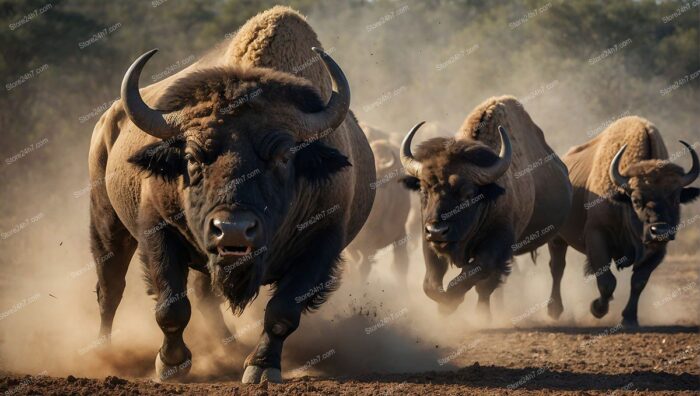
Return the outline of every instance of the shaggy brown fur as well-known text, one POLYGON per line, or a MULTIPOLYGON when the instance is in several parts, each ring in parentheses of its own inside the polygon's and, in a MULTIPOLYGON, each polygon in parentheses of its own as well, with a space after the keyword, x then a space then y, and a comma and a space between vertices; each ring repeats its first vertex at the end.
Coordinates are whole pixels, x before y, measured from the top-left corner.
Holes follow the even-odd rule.
POLYGON ((570 246, 587 255, 587 273, 594 274, 600 296, 591 303, 591 313, 598 319, 608 312, 608 304, 616 287, 616 280, 609 267, 612 260, 618 268, 633 266, 634 271, 629 301, 623 312, 623 325, 637 326, 637 306, 640 295, 651 273, 661 262, 666 252, 666 244, 674 237, 680 214, 680 204, 692 201, 699 194, 696 188, 683 188, 681 181, 685 173, 682 168, 669 162, 667 149, 657 128, 646 119, 635 116, 618 119, 598 136, 586 143, 571 149, 563 158, 569 169, 574 192, 572 209, 558 236, 549 243, 553 284, 549 313, 556 318, 563 312, 560 284, 565 265, 566 249, 570 246), (616 186, 610 176, 610 167, 613 159, 623 145, 627 146, 619 167, 619 172, 630 179, 627 186, 616 186))
MULTIPOLYGON (((91 190, 91 234, 93 255, 98 259, 113 251, 114 257, 98 264, 98 298, 102 320, 101 333, 108 337, 124 285, 124 276, 138 243, 143 253, 145 272, 161 307, 155 317, 166 338, 156 359, 157 373, 183 374, 177 367, 192 357, 181 336, 191 313, 186 293, 188 268, 207 273, 215 287, 223 291, 234 309, 242 308, 255 296, 261 284, 271 284, 274 292, 266 311, 265 332, 246 362, 245 382, 259 382, 264 370, 270 381, 282 380, 279 371, 283 340, 297 328, 302 311, 317 308, 338 285, 339 254, 360 230, 371 210, 375 191, 369 187, 375 180, 374 160, 367 140, 350 111, 341 126, 312 141, 297 141, 294 134, 310 133, 304 114, 324 108, 330 96, 330 76, 311 48, 320 44, 314 32, 299 14, 289 8, 276 7, 250 20, 233 39, 178 73, 140 90, 144 101, 153 108, 175 111, 183 133, 163 141, 143 132, 131 122, 119 100, 99 120, 93 132, 89 156, 90 177, 95 188, 91 190), (208 245, 213 215, 224 210, 232 216, 235 210, 258 213, 257 233, 264 234, 264 253, 239 265, 209 268, 230 261, 208 245), (325 286, 302 301, 295 300, 320 282, 325 286)), ((219 309, 215 298, 209 298, 208 313, 219 309)), ((221 322, 210 325, 225 329, 221 322)))
POLYGON ((567 155, 574 154, 589 150, 594 150, 591 172, 586 182, 586 187, 590 192, 600 195, 608 195, 615 189, 609 176, 609 169, 612 159, 622 146, 626 144, 627 148, 621 162, 620 168, 623 175, 629 166, 645 160, 655 159, 664 160, 669 159, 666 147, 657 128, 649 121, 637 116, 629 116, 617 120, 598 136, 585 144, 572 148, 567 155))
POLYGON ((405 178, 407 187, 420 191, 423 225, 426 231, 423 249, 427 268, 423 286, 427 295, 438 302, 449 313, 463 301, 466 292, 475 286, 479 295, 479 306, 488 313, 490 295, 508 273, 510 260, 515 255, 533 251, 553 237, 565 219, 571 202, 571 188, 565 166, 547 144, 542 132, 515 98, 504 96, 489 99, 477 107, 468 117, 454 138, 433 138, 417 147, 414 157, 422 164, 419 174, 405 178), (499 125, 506 129, 512 148, 510 167, 496 180, 486 182, 485 169, 499 160, 496 153, 500 151, 499 125), (462 268, 462 273, 443 290, 443 279, 448 262, 462 268))
POLYGON ((245 66, 268 67, 303 77, 313 82, 320 91, 323 99, 327 101, 331 92, 331 82, 318 56, 310 50, 311 46, 321 46, 316 34, 309 26, 304 16, 288 7, 282 6, 276 6, 266 11, 262 12, 251 19, 241 27, 230 43, 224 57, 245 66))

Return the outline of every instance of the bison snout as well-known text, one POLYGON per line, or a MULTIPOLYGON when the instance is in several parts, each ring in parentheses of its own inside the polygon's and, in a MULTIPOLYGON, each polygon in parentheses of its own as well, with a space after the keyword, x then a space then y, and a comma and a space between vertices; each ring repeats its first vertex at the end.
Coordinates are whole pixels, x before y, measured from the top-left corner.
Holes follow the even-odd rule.
POLYGON ((426 239, 429 241, 444 241, 449 231, 449 225, 445 223, 428 223, 425 227, 426 239))
POLYGON ((262 226, 257 216, 251 212, 247 211, 236 211, 232 213, 222 212, 214 214, 209 221, 209 237, 211 242, 221 256, 240 256, 250 254, 256 245, 260 242, 262 235, 262 226))
POLYGON ((675 234, 671 226, 667 223, 655 223, 650 226, 649 229, 650 236, 655 240, 660 241, 670 241, 675 239, 675 234))

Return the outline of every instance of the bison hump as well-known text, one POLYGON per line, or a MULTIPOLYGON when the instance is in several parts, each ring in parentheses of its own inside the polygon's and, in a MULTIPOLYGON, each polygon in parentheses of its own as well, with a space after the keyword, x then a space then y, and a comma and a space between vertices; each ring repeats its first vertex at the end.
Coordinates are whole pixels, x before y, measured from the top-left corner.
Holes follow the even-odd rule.
MULTIPOLYGON (((315 32, 300 13, 288 7, 282 6, 276 6, 263 12, 248 20, 238 31, 227 46, 225 57, 226 61, 246 67, 263 67, 285 72, 308 79, 321 93, 323 100, 329 100, 331 92, 331 80, 322 63, 319 56, 311 50, 312 46, 322 47, 315 32)), ((324 49, 330 54, 333 49, 324 49)))
POLYGON ((605 196, 616 190, 609 176, 609 167, 614 157, 623 145, 628 145, 621 160, 620 169, 624 175, 627 167, 641 161, 653 159, 668 159, 668 153, 662 138, 656 127, 646 119, 635 116, 628 116, 615 121, 602 132, 595 145, 588 148, 595 150, 591 172, 588 182, 588 189, 598 195, 605 196))

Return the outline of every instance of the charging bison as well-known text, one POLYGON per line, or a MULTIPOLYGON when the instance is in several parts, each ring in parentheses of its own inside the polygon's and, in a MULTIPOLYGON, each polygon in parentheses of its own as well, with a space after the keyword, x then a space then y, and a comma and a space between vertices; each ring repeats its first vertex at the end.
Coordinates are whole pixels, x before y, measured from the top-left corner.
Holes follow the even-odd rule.
POLYGON ((233 311, 239 313, 255 298, 261 285, 272 285, 274 291, 265 311, 264 328, 254 351, 246 358, 243 382, 281 381, 281 354, 284 340, 298 327, 302 312, 318 307, 335 287, 340 253, 359 231, 370 212, 374 196, 375 167, 369 144, 350 111, 350 87, 340 67, 325 52, 311 47, 320 46, 313 31, 298 13, 278 6, 250 20, 229 43, 178 74, 140 91, 137 84, 142 70, 156 50, 149 51, 137 59, 124 75, 120 100, 105 113, 94 129, 89 156, 89 169, 94 188, 91 193, 91 239, 98 275, 97 293, 101 317, 101 335, 108 337, 125 285, 125 276, 130 259, 138 245, 149 290, 156 298, 155 318, 165 337, 154 362, 159 379, 181 379, 191 367, 191 354, 182 337, 191 313, 187 290, 188 271, 197 271, 211 278, 211 286, 228 300, 233 311), (336 88, 331 94, 331 78, 336 88))
MULTIPOLYGON (((406 231, 407 221, 411 207, 410 196, 408 191, 396 182, 403 173, 399 159, 398 148, 385 139, 379 139, 369 142, 375 157, 375 166, 377 173, 376 182, 370 187, 376 191, 374 203, 370 215, 361 231, 348 247, 347 251, 358 264, 361 281, 366 281, 372 268, 377 251, 385 247, 391 246, 393 250, 393 263, 396 276, 400 284, 405 285, 408 271, 408 242, 410 238, 406 231)), ((372 140, 367 127, 362 126, 367 136, 372 140)))
POLYGON ((408 176, 403 180, 408 188, 419 191, 424 229, 423 247, 426 269, 423 287, 426 294, 439 303, 443 312, 452 312, 463 301, 465 293, 475 285, 477 292, 480 311, 489 314, 490 295, 509 272, 509 263, 514 255, 533 251, 553 237, 564 222, 570 206, 572 192, 566 167, 546 143, 543 133, 516 99, 505 96, 488 100, 476 108, 468 117, 454 138, 433 138, 421 144, 413 155, 410 143, 421 124, 415 126, 407 135, 402 143, 401 160, 408 176), (443 289, 443 279, 449 263, 461 268, 461 273, 443 289))
POLYGON ((620 268, 633 267, 629 300, 622 314, 622 325, 630 327, 638 326, 637 311, 639 298, 652 272, 663 260, 668 242, 673 240, 679 227, 680 205, 694 200, 700 194, 700 189, 687 187, 699 176, 700 166, 696 152, 685 142, 680 141, 690 152, 692 159, 692 169, 687 173, 680 167, 669 162, 667 150, 658 129, 646 119, 632 116, 617 120, 598 136, 585 144, 572 148, 563 158, 569 169, 574 192, 572 211, 560 234, 549 243, 553 284, 549 310, 549 315, 557 319, 563 310, 560 288, 567 248, 571 246, 587 256, 587 272, 596 279, 600 296, 591 303, 590 310, 595 317, 600 318, 606 314, 616 286, 616 280, 610 269, 611 259, 620 268))

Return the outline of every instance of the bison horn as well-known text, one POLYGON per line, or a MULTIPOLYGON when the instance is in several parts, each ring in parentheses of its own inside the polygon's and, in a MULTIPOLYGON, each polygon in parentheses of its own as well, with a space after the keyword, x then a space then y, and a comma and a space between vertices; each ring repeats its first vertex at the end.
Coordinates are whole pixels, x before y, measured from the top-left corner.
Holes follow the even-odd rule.
POLYGON ((501 148, 499 154, 499 160, 494 164, 486 168, 482 168, 480 180, 477 181, 481 184, 487 184, 492 183, 502 176, 508 169, 511 163, 512 157, 512 149, 510 140, 505 129, 499 125, 498 129, 500 137, 501 148))
POLYGON ((403 140, 401 147, 400 156, 401 163, 405 170, 408 175, 415 177, 419 177, 422 168, 422 164, 419 161, 415 159, 411 151, 411 143, 413 138, 418 129, 426 122, 424 121, 415 125, 408 133, 403 140))
POLYGON ((155 137, 163 139, 169 138, 176 133, 175 123, 172 115, 150 108, 143 100, 139 91, 139 78, 142 70, 146 63, 158 50, 154 49, 140 56, 128 69, 123 79, 121 87, 121 95, 125 111, 130 120, 139 128, 143 131, 155 137))
POLYGON ((309 126, 311 134, 319 134, 325 131, 332 131, 339 127, 345 119, 350 107, 350 89, 349 84, 342 70, 339 66, 329 55, 319 48, 314 47, 311 49, 319 55, 329 73, 334 84, 335 88, 327 105, 323 110, 317 113, 310 114, 309 126))
POLYGON ((623 155, 628 145, 623 145, 612 160, 609 170, 609 174, 610 178, 616 186, 620 187, 624 189, 628 189, 629 178, 624 176, 620 174, 619 167, 620 162, 623 155))
POLYGON ((683 176, 682 182, 682 186, 688 186, 696 180, 700 174, 700 161, 697 154, 693 148, 687 143, 681 140, 680 143, 687 147, 691 155, 692 159, 692 166, 690 171, 683 176))

